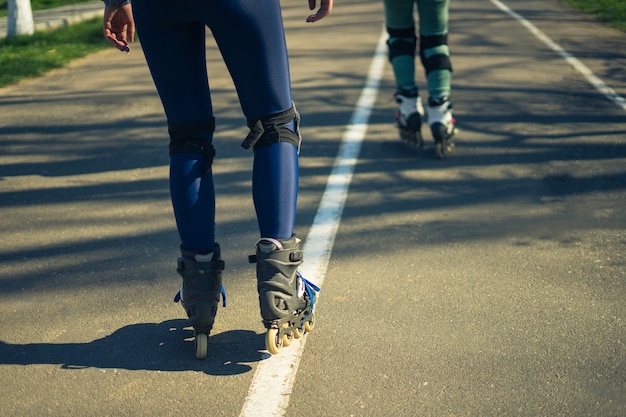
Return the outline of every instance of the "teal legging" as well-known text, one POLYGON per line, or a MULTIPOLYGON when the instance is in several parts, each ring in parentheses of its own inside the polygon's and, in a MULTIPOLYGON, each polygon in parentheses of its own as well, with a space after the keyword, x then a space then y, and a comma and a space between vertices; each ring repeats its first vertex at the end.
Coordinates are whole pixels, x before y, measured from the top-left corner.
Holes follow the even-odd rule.
POLYGON ((420 58, 426 74, 428 89, 430 97, 437 98, 451 95, 451 74, 450 53, 447 41, 449 0, 384 0, 385 18, 388 34, 389 56, 393 69, 398 90, 412 91, 418 87, 415 78, 415 53, 417 42, 415 27, 415 14, 416 8, 419 24, 420 58))

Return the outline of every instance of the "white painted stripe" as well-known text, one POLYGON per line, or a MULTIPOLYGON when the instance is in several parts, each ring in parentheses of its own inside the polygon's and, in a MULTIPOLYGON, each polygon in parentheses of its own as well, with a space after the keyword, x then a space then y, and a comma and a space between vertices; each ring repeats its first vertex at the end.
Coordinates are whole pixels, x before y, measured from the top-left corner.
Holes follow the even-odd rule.
POLYGON ((590 69, 552 40, 531 23, 498 0, 489 0, 497 7, 517 20, 531 32, 536 37, 566 60, 569 64, 585 77, 590 84, 611 101, 626 111, 626 100, 618 94, 595 75, 590 69))
MULTIPOLYGON (((355 108, 348 126, 343 135, 340 148, 319 207, 304 246, 305 262, 299 270, 305 277, 321 287, 323 282, 348 191, 362 143, 365 136, 370 115, 376 99, 378 88, 386 60, 386 33, 383 29, 369 71, 367 81, 355 108)), ((274 417, 283 416, 287 409, 295 378, 307 336, 299 340, 295 340, 288 348, 284 348, 280 353, 260 362, 254 376, 241 412, 240 417, 274 417)))

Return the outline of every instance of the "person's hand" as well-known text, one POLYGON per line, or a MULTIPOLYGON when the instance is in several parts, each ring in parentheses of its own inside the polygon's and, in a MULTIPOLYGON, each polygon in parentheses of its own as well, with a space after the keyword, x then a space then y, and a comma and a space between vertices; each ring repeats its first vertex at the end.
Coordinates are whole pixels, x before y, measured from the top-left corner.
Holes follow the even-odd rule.
POLYGON ((104 37, 115 47, 121 51, 129 53, 130 51, 129 43, 134 42, 135 30, 135 26, 132 12, 132 8, 130 4, 126 4, 120 7, 105 6, 103 21, 104 25, 104 37))
MULTIPOLYGON (((308 22, 315 22, 320 20, 331 13, 333 5, 333 0, 320 0, 319 4, 320 6, 316 14, 309 15, 306 20, 308 22)), ((310 10, 314 10, 316 6, 316 0, 308 0, 310 10)))

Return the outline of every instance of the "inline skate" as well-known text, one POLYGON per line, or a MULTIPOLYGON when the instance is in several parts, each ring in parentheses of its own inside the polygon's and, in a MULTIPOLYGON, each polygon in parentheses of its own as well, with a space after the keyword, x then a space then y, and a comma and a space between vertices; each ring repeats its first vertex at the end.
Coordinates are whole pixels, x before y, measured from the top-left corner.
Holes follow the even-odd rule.
POLYGON ((206 359, 208 347, 208 336, 213 326, 221 296, 224 308, 226 304, 225 292, 222 283, 222 272, 225 266, 224 262, 220 257, 220 247, 216 242, 214 251, 208 254, 201 254, 181 247, 182 256, 178 260, 177 272, 182 276, 182 285, 173 302, 180 301, 186 312, 189 324, 194 327, 196 359, 206 359))
POLYGON ((395 93, 394 97, 398 105, 398 108, 395 116, 401 139, 410 144, 421 148, 424 144, 421 132, 422 119, 424 115, 424 109, 417 88, 411 91, 403 90, 399 90, 395 93))
POLYGON ((303 262, 303 253, 300 249, 301 240, 294 236, 287 240, 283 240, 268 238, 261 238, 256 245, 256 255, 250 256, 249 261, 256 264, 257 282, 261 315, 266 330, 265 345, 269 353, 278 354, 283 346, 289 346, 294 338, 299 339, 306 333, 311 331, 315 325, 313 309, 319 288, 304 278, 297 270, 298 266, 303 262))
POLYGON ((453 138, 456 132, 455 120, 452 114, 452 105, 448 96, 445 96, 437 99, 429 98, 427 110, 427 121, 430 127, 432 135, 435 141, 435 152, 438 159, 443 159, 447 153, 451 152, 455 146, 453 138))

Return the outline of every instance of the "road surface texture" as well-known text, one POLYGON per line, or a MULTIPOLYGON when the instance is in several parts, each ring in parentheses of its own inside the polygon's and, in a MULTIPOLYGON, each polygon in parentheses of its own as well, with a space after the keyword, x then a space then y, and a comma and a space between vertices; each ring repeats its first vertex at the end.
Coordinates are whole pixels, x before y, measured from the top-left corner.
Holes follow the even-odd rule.
POLYGON ((309 248, 328 238, 320 251, 307 250, 304 265, 321 265, 312 281, 322 282, 314 331, 273 358, 264 352, 253 265, 246 263, 258 236, 250 189, 252 155, 239 147, 247 132, 232 83, 209 34, 208 63, 217 117, 215 175, 218 198, 217 231, 226 265, 227 308, 219 310, 206 361, 194 359, 192 331, 185 327, 183 309, 172 301, 181 281, 175 270, 179 244, 169 199, 166 123, 138 42, 129 56, 113 50, 99 52, 40 78, 0 89, 0 416, 9 416, 457 416, 626 416, 626 131, 626 36, 555 0, 468 0, 452 2, 450 32, 453 67, 453 102, 459 129, 456 151, 444 160, 436 160, 430 134, 425 130, 426 148, 419 150, 401 144, 394 123, 394 85, 390 66, 378 47, 384 39, 381 1, 338 1, 331 16, 314 25, 304 23, 309 12, 305 1, 283 1, 296 104, 302 116, 301 188, 297 231, 309 248), (331 215, 320 218, 321 203, 331 201, 331 215), (356 158, 341 153, 352 142, 356 158), (285 366, 295 378, 276 377, 285 366), (382 61, 381 73, 369 70, 382 61))

